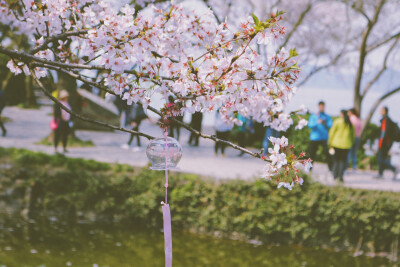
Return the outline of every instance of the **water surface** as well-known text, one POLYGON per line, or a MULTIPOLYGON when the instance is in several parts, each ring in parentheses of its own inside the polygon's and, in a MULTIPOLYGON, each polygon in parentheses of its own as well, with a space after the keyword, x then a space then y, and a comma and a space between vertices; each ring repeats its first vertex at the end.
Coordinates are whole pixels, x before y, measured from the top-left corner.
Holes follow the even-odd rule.
MULTIPOLYGON (((18 267, 33 266, 37 267, 54 266, 84 266, 97 267, 116 266, 120 267, 131 266, 164 266, 163 235, 160 229, 148 229, 134 225, 83 223, 70 225, 57 222, 27 222, 22 220, 0 219, 0 267, 18 267)), ((173 266, 319 266, 366 267, 389 266, 390 262, 383 258, 353 257, 343 252, 331 252, 324 250, 308 249, 292 246, 277 246, 255 245, 235 240, 221 239, 184 232, 173 229, 173 266)))

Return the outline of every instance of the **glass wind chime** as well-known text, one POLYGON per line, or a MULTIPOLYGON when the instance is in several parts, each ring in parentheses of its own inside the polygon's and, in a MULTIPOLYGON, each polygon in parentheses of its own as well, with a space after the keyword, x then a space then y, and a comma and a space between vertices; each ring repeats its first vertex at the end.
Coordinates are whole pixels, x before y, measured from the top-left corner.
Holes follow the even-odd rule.
POLYGON ((163 216, 164 240, 165 246, 165 267, 172 267, 172 243, 171 220, 170 208, 168 202, 168 170, 175 169, 182 156, 182 148, 176 139, 168 137, 168 133, 166 130, 164 133, 164 138, 158 138, 151 141, 148 145, 146 150, 146 154, 152 165, 149 169, 156 170, 161 170, 165 171, 165 201, 161 202, 162 206, 163 216))

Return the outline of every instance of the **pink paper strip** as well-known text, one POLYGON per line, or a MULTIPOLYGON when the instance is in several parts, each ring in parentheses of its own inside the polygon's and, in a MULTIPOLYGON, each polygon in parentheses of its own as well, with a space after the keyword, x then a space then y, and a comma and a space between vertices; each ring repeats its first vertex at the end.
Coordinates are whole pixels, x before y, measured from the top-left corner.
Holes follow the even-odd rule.
POLYGON ((165 250, 165 266, 168 267, 172 267, 172 242, 171 223, 171 219, 170 208, 168 204, 166 204, 162 206, 163 214, 164 232, 165 250))

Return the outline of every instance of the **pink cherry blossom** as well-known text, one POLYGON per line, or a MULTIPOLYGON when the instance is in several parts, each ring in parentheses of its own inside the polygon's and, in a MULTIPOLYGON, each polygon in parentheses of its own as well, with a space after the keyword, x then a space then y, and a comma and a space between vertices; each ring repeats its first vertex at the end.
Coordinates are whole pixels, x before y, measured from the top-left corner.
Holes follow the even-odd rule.
POLYGON ((307 127, 308 121, 304 119, 300 119, 300 120, 296 126, 295 128, 296 130, 300 130, 304 128, 306 125, 307 127))

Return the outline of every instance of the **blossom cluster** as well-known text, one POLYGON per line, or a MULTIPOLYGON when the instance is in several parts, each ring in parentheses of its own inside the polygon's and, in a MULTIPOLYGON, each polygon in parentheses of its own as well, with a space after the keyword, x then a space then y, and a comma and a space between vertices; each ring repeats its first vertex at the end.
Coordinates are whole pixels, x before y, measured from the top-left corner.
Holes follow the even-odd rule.
MULTIPOLYGON (((295 50, 288 51, 283 48, 269 57, 267 61, 257 51, 258 46, 272 45, 273 40, 281 38, 285 33, 285 28, 279 24, 282 18, 282 12, 272 13, 264 22, 253 15, 241 22, 239 28, 232 28, 225 22, 217 24, 210 10, 199 13, 184 6, 172 3, 162 6, 150 6, 138 12, 130 5, 126 5, 119 10, 105 1, 95 0, 22 0, 21 5, 14 7, 4 0, 0 0, 0 23, 8 24, 17 31, 23 32, 33 39, 35 47, 32 54, 37 64, 34 69, 36 76, 41 77, 46 76, 46 70, 60 67, 77 72, 87 69, 95 69, 101 72, 95 82, 107 87, 131 104, 141 102, 146 109, 153 94, 161 94, 168 104, 168 95, 173 95, 176 101, 162 110, 164 117, 174 116, 187 112, 210 112, 218 109, 227 123, 239 125, 236 114, 255 120, 280 131, 286 131, 293 123, 291 115, 283 112, 296 90, 293 85, 297 79, 299 72, 296 61, 297 54, 295 50)), ((267 176, 286 166, 295 166, 285 153, 278 153, 274 146, 268 159, 267 176)), ((12 72, 29 74, 27 62, 12 59, 7 65, 12 72)), ((304 121, 300 121, 299 128, 304 127, 304 121)), ((149 1, 141 1, 143 5, 149 1)), ((280 149, 285 147, 279 144, 280 149)))
POLYGON ((276 181, 278 184, 278 188, 284 187, 291 190, 295 184, 303 185, 303 179, 299 175, 300 171, 302 170, 307 173, 309 172, 312 166, 311 159, 305 159, 305 153, 303 152, 296 156, 294 152, 294 146, 288 144, 288 139, 284 136, 281 138, 270 137, 269 139, 274 147, 268 149, 268 154, 264 159, 271 161, 265 168, 263 176, 265 178, 268 180, 272 180, 272 177, 276 176, 277 174, 282 173, 285 181, 281 181, 281 178, 277 178, 276 181))

